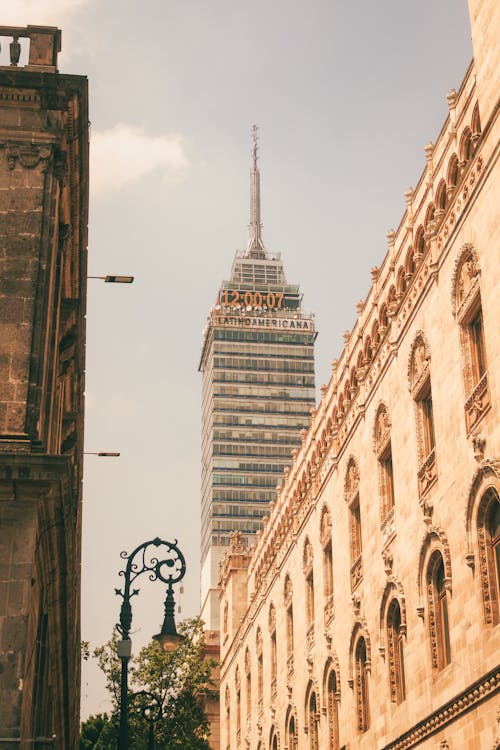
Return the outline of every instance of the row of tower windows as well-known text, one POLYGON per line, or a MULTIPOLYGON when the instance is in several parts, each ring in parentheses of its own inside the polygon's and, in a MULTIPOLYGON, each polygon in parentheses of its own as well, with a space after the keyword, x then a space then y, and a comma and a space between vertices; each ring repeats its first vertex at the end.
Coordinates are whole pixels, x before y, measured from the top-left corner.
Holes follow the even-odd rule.
POLYGON ((294 345, 313 345, 313 334, 292 333, 270 332, 242 329, 214 329, 214 339, 225 341, 239 341, 263 343, 270 343, 294 345))
POLYGON ((291 362, 287 359, 271 359, 268 357, 260 359, 252 359, 244 357, 214 357, 214 369, 229 369, 266 371, 273 370, 281 372, 305 372, 314 373, 314 363, 313 358, 307 361, 295 361, 291 362))

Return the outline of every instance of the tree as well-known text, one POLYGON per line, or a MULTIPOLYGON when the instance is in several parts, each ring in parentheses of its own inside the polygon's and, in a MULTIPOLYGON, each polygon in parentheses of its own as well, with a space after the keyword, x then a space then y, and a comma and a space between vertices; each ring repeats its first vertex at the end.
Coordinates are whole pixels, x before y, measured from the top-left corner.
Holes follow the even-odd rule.
POLYGON ((92 716, 82 723, 80 735, 80 750, 108 750, 116 745, 117 729, 114 723, 106 713, 92 716))
MULTIPOLYGON (((215 662, 204 658, 205 646, 202 620, 196 618, 182 622, 179 627, 180 643, 173 652, 165 652, 156 640, 143 648, 137 657, 130 661, 130 683, 133 688, 129 697, 129 738, 131 750, 147 750, 150 740, 150 731, 154 732, 156 750, 209 750, 208 738, 210 728, 204 709, 204 699, 212 690, 211 671, 215 662)), ((113 707, 111 716, 101 715, 90 717, 82 726, 80 750, 111 748, 115 746, 118 733, 121 664, 116 652, 118 636, 115 632, 110 641, 92 652, 105 676, 113 707)))

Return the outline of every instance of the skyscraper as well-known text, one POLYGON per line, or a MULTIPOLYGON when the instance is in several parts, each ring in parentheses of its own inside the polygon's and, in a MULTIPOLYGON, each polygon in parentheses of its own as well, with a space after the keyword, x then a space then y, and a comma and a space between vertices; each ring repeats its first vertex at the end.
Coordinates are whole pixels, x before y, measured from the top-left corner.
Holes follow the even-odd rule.
POLYGON ((219 630, 219 608, 217 589, 219 563, 229 543, 230 533, 238 529, 249 542, 262 525, 262 519, 276 495, 276 484, 285 467, 291 464, 293 448, 301 444, 301 430, 308 427, 315 400, 314 365, 314 316, 302 311, 302 296, 298 285, 288 284, 280 254, 269 254, 262 240, 260 210, 260 178, 257 162, 257 128, 253 127, 253 162, 250 175, 250 235, 246 252, 236 254, 228 281, 223 281, 209 315, 204 335, 199 369, 203 373, 202 404, 201 592, 203 617, 208 629, 219 630))

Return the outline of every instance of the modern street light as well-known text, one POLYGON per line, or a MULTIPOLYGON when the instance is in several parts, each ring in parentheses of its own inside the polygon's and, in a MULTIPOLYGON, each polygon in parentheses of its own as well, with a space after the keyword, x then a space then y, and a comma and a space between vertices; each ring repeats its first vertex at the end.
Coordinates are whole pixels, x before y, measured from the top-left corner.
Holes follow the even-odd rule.
POLYGON ((120 456, 120 452, 98 451, 100 452, 84 452, 84 455, 94 455, 100 457, 118 457, 120 456))
POLYGON ((105 275, 103 276, 87 276, 87 279, 97 279, 102 280, 106 283, 114 283, 129 284, 134 282, 134 276, 105 275))
POLYGON ((150 581, 159 580, 167 585, 167 593, 164 606, 164 617, 161 633, 154 637, 164 645, 173 646, 180 640, 176 630, 174 617, 175 605, 172 586, 184 577, 186 570, 185 559, 177 545, 177 540, 171 542, 157 538, 140 544, 129 556, 126 552, 120 552, 120 557, 127 561, 125 569, 119 572, 124 578, 124 589, 115 589, 115 593, 123 598, 120 613, 120 621, 117 628, 122 637, 117 646, 117 654, 121 661, 120 716, 120 724, 118 750, 128 750, 128 665, 131 654, 130 632, 132 620, 131 598, 139 593, 139 589, 131 589, 131 585, 140 574, 147 573, 150 581), (158 548, 162 548, 161 556, 158 548))

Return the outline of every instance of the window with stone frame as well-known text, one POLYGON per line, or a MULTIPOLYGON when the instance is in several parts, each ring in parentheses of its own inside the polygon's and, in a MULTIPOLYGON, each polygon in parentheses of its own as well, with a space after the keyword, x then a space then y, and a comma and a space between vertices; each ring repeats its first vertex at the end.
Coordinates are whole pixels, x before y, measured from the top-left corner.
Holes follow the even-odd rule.
POLYGON ((311 685, 308 692, 307 709, 307 725, 309 737, 309 750, 319 750, 319 710, 316 692, 311 685))
POLYGON ((287 746, 288 750, 298 750, 298 730, 297 719, 294 712, 290 710, 290 714, 288 718, 286 728, 287 726, 286 732, 287 746))
POLYGON ((333 564, 332 541, 332 524, 330 512, 325 506, 322 512, 320 533, 322 549, 323 563, 323 577, 324 597, 325 601, 324 608, 324 621, 326 627, 332 622, 334 615, 334 581, 333 564))
POLYGON ((306 538, 303 557, 303 567, 305 579, 305 594, 306 616, 306 640, 307 648, 310 649, 314 642, 315 603, 314 598, 314 583, 313 560, 313 549, 309 538, 306 538))
POLYGON ((256 636, 257 669, 257 695, 259 716, 263 713, 263 645, 262 632, 260 628, 258 628, 256 636))
POLYGON ((239 668, 237 666, 235 674, 235 683, 236 705, 236 741, 238 748, 241 744, 241 684, 239 668))
POLYGON ((230 698, 230 693, 229 688, 230 687, 226 686, 225 694, 226 732, 226 750, 230 750, 231 744, 231 721, 230 698))
POLYGON ((361 522, 359 490, 359 471, 355 460, 351 458, 348 464, 345 481, 345 499, 348 505, 349 519, 349 533, 351 565, 350 572, 351 590, 355 589, 363 578, 362 555, 362 545, 361 522))
POLYGON ((335 671, 332 667, 328 674, 326 689, 327 716, 328 726, 328 750, 339 750, 339 728, 338 705, 338 697, 337 676, 335 671))
POLYGON ((385 404, 380 404, 375 420, 375 451, 377 456, 380 500, 380 519, 384 545, 391 539, 395 531, 394 522, 394 507, 395 501, 391 433, 391 426, 388 412, 385 404))
POLYGON ((273 728, 272 733, 272 735, 270 745, 270 750, 278 750, 278 738, 273 728))
POLYGON ((271 603, 269 610, 269 623, 270 643, 271 687, 271 702, 274 703, 277 698, 277 649, 276 626, 276 611, 274 605, 271 603))
POLYGON ((252 703, 252 687, 251 664, 251 654, 247 646, 245 653, 245 681, 246 703, 246 715, 247 731, 249 732, 251 729, 252 703))
POLYGON ((495 625, 500 622, 500 499, 497 489, 490 486, 484 493, 481 499, 478 510, 477 527, 479 554, 480 572, 485 620, 487 624, 495 625))
POLYGON ((417 440, 418 468, 418 489, 420 498, 426 495, 437 479, 436 443, 435 438, 433 405, 430 370, 430 355, 423 334, 419 333, 416 338, 411 352, 409 372, 411 393, 415 404, 417 440))
POLYGON ((294 670, 294 627, 293 604, 293 591, 292 582, 290 576, 287 574, 284 587, 284 602, 286 621, 286 642, 287 664, 287 675, 290 678, 294 670))
POLYGON ((431 647, 432 665, 435 670, 439 671, 445 668, 450 662, 449 613, 449 595, 446 584, 444 561, 440 550, 434 550, 428 562, 426 579, 429 632, 431 647))
POLYGON ((224 641, 227 639, 228 635, 228 620, 229 606, 227 600, 224 602, 223 613, 223 635, 224 641))
POLYGON ((50 724, 52 692, 52 687, 50 678, 48 654, 49 653, 48 640, 48 614, 43 612, 44 604, 44 600, 42 594, 40 594, 39 601, 39 616, 37 628, 35 655, 35 663, 33 693, 34 721, 34 725, 37 732, 40 736, 49 736, 50 728, 50 724))
POLYGON ((368 680, 367 649, 364 637, 360 636, 356 642, 354 654, 354 683, 356 712, 357 728, 359 732, 363 733, 368 730, 370 721, 369 707, 368 680))
POLYGON ((387 631, 386 635, 389 676, 389 682, 391 701, 400 704, 406 697, 405 687, 404 654, 404 638, 406 633, 406 629, 403 625, 402 620, 400 603, 397 598, 393 598, 387 610, 387 631))
POLYGON ((471 244, 466 244, 462 249, 456 262, 453 280, 452 303, 453 313, 458 323, 465 395, 464 405, 466 428, 468 435, 475 429, 489 408, 490 404, 484 324, 479 282, 480 272, 476 251, 471 244))

